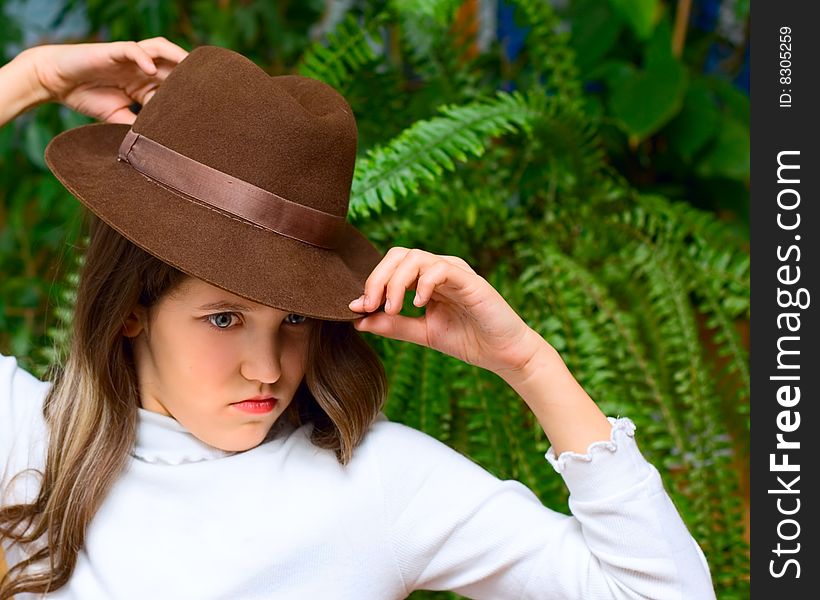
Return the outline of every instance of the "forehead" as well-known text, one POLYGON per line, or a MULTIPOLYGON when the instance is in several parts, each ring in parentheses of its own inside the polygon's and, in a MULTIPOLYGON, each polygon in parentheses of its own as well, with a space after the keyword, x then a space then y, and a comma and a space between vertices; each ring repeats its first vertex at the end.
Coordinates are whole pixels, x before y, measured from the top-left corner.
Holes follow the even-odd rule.
POLYGON ((189 276, 180 286, 175 294, 176 300, 192 305, 196 308, 204 310, 225 310, 255 312, 266 312, 286 313, 280 310, 257 303, 222 289, 200 279, 189 276))

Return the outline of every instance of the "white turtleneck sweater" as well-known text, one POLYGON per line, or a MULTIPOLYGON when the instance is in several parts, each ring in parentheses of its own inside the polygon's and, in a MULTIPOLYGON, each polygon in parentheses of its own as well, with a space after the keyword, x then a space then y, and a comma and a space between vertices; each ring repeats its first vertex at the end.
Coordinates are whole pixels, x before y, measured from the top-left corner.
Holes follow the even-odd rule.
MULTIPOLYGON (((415 589, 452 590, 471 598, 496 600, 634 598, 697 600, 715 598, 706 561, 663 488, 658 472, 639 452, 630 419, 613 419, 611 441, 593 443, 586 455, 547 452, 546 459, 569 486, 571 517, 546 508, 520 481, 503 481, 436 439, 379 415, 346 468, 330 453, 309 442, 310 426, 280 430, 274 438, 244 453, 225 452, 204 444, 171 418, 139 408, 138 434, 131 460, 91 522, 70 583, 46 597, 63 600, 263 600, 280 599, 387 600, 404 598, 415 589)), ((32 500, 39 480, 28 476, 9 487, 10 476, 28 467, 43 469, 47 431, 42 416, 42 401, 50 385, 19 368, 14 358, 0 356, 0 501, 32 500)), ((23 558, 19 547, 5 547, 10 565, 23 558)))

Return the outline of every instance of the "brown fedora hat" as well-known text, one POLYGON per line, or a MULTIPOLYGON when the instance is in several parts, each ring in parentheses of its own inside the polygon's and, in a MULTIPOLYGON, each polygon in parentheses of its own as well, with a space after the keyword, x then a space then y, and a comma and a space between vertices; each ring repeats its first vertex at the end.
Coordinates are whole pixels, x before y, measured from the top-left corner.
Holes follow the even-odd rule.
POLYGON ((363 292, 365 279, 382 258, 380 251, 346 220, 357 145, 357 129, 352 110, 342 96, 326 83, 292 75, 271 77, 246 57, 225 48, 201 45, 177 65, 131 125, 98 123, 78 127, 57 135, 46 148, 45 159, 50 169, 68 190, 102 220, 139 247, 184 272, 249 300, 309 317, 342 321, 362 317, 347 305, 363 292))

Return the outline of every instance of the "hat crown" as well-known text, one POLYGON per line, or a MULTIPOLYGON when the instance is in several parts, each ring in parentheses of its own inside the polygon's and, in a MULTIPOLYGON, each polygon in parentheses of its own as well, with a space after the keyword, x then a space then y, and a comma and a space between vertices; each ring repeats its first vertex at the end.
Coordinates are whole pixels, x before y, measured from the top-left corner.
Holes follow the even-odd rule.
POLYGON ((64 186, 92 212, 135 245, 185 273, 250 300, 279 309, 321 319, 349 321, 362 316, 349 308, 350 299, 361 295, 366 279, 382 258, 381 252, 346 219, 358 136, 352 110, 339 93, 322 82, 299 76, 271 77, 251 61, 231 50, 207 46, 194 49, 174 68, 132 124, 92 123, 62 132, 50 141, 45 151, 45 162, 64 186))
POLYGON ((178 64, 137 116, 133 130, 187 157, 293 202, 344 218, 347 213, 357 145, 357 131, 352 109, 336 90, 321 81, 296 75, 270 76, 249 59, 231 50, 213 46, 199 46, 178 64))

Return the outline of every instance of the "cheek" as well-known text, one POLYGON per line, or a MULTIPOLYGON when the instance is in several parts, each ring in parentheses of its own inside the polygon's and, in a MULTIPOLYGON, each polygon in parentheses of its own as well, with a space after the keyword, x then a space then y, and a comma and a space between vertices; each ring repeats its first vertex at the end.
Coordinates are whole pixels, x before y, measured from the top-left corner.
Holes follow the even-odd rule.
POLYGON ((239 354, 238 341, 235 336, 214 334, 200 336, 197 344, 193 344, 189 352, 188 369, 193 376, 210 381, 221 378, 226 373, 234 372, 237 367, 236 361, 239 354))
POLYGON ((305 362, 307 358, 308 338, 305 334, 300 336, 294 336, 284 342, 286 345, 282 357, 283 367, 289 372, 299 374, 299 381, 305 370, 305 362))
POLYGON ((193 389, 207 387, 212 383, 221 379, 228 373, 236 368, 235 361, 237 351, 230 335, 223 335, 211 333, 203 326, 195 324, 166 346, 167 350, 165 358, 168 365, 173 365, 178 379, 186 388, 193 389))

